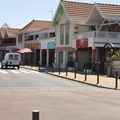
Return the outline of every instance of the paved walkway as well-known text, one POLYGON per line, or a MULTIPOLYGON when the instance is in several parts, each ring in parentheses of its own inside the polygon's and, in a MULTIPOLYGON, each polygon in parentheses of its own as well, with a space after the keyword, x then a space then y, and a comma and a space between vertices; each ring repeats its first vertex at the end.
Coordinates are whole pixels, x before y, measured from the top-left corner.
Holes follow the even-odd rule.
MULTIPOLYGON (((78 74, 77 72, 76 77, 75 79, 75 75, 74 72, 68 72, 67 76, 66 77, 66 72, 61 72, 59 75, 59 72, 52 72, 52 70, 48 70, 47 68, 41 68, 40 70, 43 71, 45 71, 49 74, 56 76, 61 77, 72 80, 79 82, 82 82, 83 83, 92 85, 100 87, 104 87, 110 89, 108 88, 113 89, 116 87, 116 79, 112 77, 104 76, 100 75, 99 78, 99 84, 97 84, 97 75, 87 75, 87 79, 85 82, 85 75, 83 74, 78 74)), ((38 67, 24 66, 24 68, 35 70, 39 71, 39 69, 38 67)), ((117 89, 120 89, 120 79, 118 79, 118 82, 117 89)))

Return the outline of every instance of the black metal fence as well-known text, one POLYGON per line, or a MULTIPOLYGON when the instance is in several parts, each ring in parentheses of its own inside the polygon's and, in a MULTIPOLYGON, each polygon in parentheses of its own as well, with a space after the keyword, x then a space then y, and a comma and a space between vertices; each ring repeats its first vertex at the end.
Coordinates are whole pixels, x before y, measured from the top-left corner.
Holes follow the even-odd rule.
MULTIPOLYGON (((78 70, 77 65, 76 63, 72 70, 67 69, 69 68, 67 64, 66 65, 65 69, 61 68, 61 66, 59 63, 58 68, 53 67, 55 66, 53 63, 52 72, 53 74, 56 70, 60 76, 62 72, 65 72, 65 76, 68 77, 68 76, 71 72, 74 73, 74 79, 78 78, 77 77, 77 75, 81 74, 84 75, 84 82, 87 82, 88 80, 88 75, 95 75, 96 77, 96 86, 99 86, 100 84, 100 80, 101 82, 100 77, 101 75, 102 77, 100 69, 97 69, 95 73, 92 72, 92 70, 89 74, 87 67, 83 67, 85 68, 80 71, 78 70)), ((118 87, 118 85, 120 77, 117 71, 116 71, 114 76, 111 77, 113 77, 115 82, 114 81, 115 84, 114 89, 117 89, 118 87)))

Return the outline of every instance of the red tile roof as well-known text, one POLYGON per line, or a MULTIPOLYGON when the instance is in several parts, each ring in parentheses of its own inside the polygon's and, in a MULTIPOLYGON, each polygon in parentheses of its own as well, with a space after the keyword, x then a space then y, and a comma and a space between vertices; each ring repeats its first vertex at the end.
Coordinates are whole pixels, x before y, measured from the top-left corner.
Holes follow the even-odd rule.
POLYGON ((30 32, 37 31, 45 29, 48 29, 50 26, 51 22, 49 21, 38 20, 34 20, 32 21, 26 25, 26 26, 19 30, 20 33, 23 32, 21 33, 26 32, 30 32))
POLYGON ((110 16, 120 16, 120 5, 108 4, 101 4, 99 3, 97 4, 100 9, 101 10, 103 14, 110 16))
MULTIPOLYGON (((69 18, 72 20, 82 21, 86 20, 86 19, 89 15, 94 5, 94 4, 85 3, 77 2, 68 1, 64 0, 61 0, 61 2, 65 9, 69 18)), ((97 5, 103 14, 110 16, 120 16, 120 5, 108 4, 96 3, 95 4, 97 4, 97 5)))
POLYGON ((93 4, 84 3, 78 2, 66 1, 62 1, 62 3, 64 7, 65 8, 69 18, 73 20, 77 20, 81 21, 85 20, 88 16, 93 6, 93 4))
POLYGON ((19 30, 20 29, 12 28, 0 28, 0 37, 4 38, 5 34, 6 35, 9 37, 16 37, 16 35, 19 30))

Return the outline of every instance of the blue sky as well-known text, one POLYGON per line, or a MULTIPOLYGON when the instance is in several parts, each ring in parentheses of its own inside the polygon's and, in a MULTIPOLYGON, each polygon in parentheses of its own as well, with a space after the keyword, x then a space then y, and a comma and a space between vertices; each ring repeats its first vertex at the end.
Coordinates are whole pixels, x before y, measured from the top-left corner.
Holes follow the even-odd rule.
MULTIPOLYGON (((34 19, 37 20, 51 20, 52 18, 52 12, 50 11, 53 11, 53 15, 54 14, 56 10, 59 3, 59 0, 1 0, 0 3, 0 26, 4 24, 6 22, 10 27, 21 28, 23 27, 32 20, 34 19)), ((120 4, 120 0, 72 0, 73 1, 83 2, 94 3, 94 2, 101 3, 107 3, 116 4, 120 4)))

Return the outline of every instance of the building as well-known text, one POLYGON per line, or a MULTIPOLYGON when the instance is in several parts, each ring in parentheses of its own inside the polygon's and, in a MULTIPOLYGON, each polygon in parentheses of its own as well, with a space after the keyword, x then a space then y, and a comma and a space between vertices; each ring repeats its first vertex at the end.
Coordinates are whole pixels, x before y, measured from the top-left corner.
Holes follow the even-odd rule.
POLYGON ((25 64, 30 65, 38 65, 40 60, 41 65, 44 66, 48 66, 52 64, 50 63, 54 61, 50 57, 54 55, 55 43, 55 32, 54 28, 50 27, 51 26, 51 22, 49 21, 37 20, 33 20, 20 30, 17 35, 17 48, 21 49, 24 48, 28 48, 32 49, 33 52, 31 53, 26 53, 25 56, 25 64), (49 59, 51 59, 51 62, 49 62, 49 59))
POLYGON ((92 4, 77 2, 67 1, 61 0, 56 11, 52 24, 55 28, 56 30, 56 61, 57 65, 60 63, 62 67, 65 67, 68 61, 73 61, 78 63, 78 67, 82 67, 86 62, 91 62, 95 63, 95 61, 99 60, 105 62, 105 56, 106 54, 104 45, 107 43, 113 44, 114 50, 120 49, 120 5, 104 4, 100 4, 96 3, 92 4))
POLYGON ((13 52, 17 50, 16 45, 16 35, 19 29, 14 28, 10 28, 6 23, 4 24, 3 25, 0 29, 0 62, 2 60, 5 53, 8 52, 13 52))

